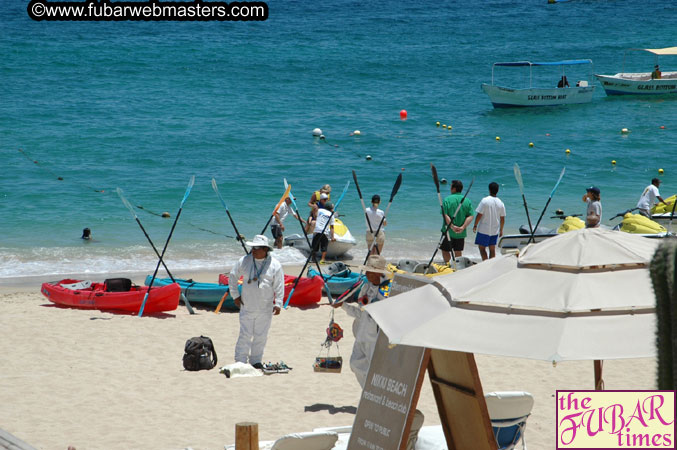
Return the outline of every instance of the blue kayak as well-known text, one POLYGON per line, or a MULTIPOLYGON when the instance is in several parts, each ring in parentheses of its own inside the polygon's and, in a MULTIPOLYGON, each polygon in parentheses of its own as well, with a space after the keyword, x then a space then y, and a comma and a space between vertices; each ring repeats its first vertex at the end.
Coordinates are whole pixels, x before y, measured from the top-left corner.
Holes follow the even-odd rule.
MULTIPOLYGON (((359 272, 352 272, 350 269, 346 268, 345 269, 337 272, 329 271, 325 273, 323 272, 323 277, 327 285, 332 296, 337 296, 343 293, 349 289, 359 280, 364 279, 364 275, 361 276, 359 272)), ((315 269, 309 268, 308 273, 308 277, 318 276, 319 274, 315 269)), ((325 291, 324 286, 322 291, 325 291)))
MULTIPOLYGON (((236 310, 239 309, 235 304, 233 299, 229 292, 229 286, 214 283, 196 282, 191 279, 180 279, 176 278, 175 281, 180 285, 181 291, 186 297, 191 304, 202 304, 216 307, 219 303, 224 295, 227 295, 221 308, 232 309, 236 310)), ((154 286, 164 286, 172 283, 171 278, 156 278, 153 283, 154 286)), ((150 283, 152 276, 148 275, 145 281, 145 286, 150 283)))

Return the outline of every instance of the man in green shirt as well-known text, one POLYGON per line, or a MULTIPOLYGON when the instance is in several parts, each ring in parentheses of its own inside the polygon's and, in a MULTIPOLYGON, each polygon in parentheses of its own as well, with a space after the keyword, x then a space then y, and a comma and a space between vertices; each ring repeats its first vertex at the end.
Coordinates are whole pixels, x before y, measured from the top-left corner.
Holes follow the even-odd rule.
POLYGON ((462 193, 463 185, 460 180, 453 180, 451 183, 451 194, 444 199, 442 208, 443 216, 443 224, 441 232, 446 232, 442 243, 440 247, 445 262, 448 263, 451 258, 451 250, 456 257, 460 257, 464 248, 464 240, 467 234, 466 229, 472 222, 474 215, 471 199, 465 198, 454 219, 453 224, 451 223, 451 219, 454 215, 463 197, 462 193))

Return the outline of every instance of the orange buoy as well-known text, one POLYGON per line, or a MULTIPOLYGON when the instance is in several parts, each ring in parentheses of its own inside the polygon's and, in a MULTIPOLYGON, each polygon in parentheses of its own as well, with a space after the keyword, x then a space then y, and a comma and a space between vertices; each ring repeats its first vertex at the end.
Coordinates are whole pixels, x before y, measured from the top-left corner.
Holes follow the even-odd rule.
POLYGON ((400 111, 399 115, 401 120, 406 120, 407 118, 407 111, 403 109, 403 110, 400 111))

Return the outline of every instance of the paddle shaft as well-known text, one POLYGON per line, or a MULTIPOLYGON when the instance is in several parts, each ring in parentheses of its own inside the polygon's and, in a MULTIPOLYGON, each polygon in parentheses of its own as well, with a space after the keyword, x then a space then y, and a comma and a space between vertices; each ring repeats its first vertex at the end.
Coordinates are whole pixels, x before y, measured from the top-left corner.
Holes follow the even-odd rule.
POLYGON ((514 171, 517 182, 519 186, 528 222, 529 229, 530 235, 533 230, 531 223, 530 216, 528 209, 527 202, 524 192, 524 187, 520 169, 516 162, 514 166, 514 171))
POLYGON ((538 220, 536 223, 535 227, 531 230, 531 234, 527 244, 534 242, 534 236, 539 225, 555 192, 561 181, 563 177, 565 172, 565 168, 563 168, 559 178, 550 195, 543 210, 542 210, 538 220))
POLYGON ((215 179, 212 177, 212 187, 225 209, 231 224, 234 230, 236 235, 236 239, 240 242, 246 254, 250 254, 237 228, 235 223, 225 202, 218 189, 218 186, 215 179))
POLYGON ((371 233, 373 234, 373 230, 370 222, 368 216, 365 203, 363 199, 355 171, 353 169, 352 173, 354 181, 358 194, 365 216, 366 221, 370 232, 371 233))
POLYGON ((675 208, 677 205, 677 197, 676 197, 674 202, 673 203, 673 207, 671 213, 669 224, 669 231, 672 232, 672 222, 675 212, 675 208))
MULTIPOLYGON (((323 228, 321 234, 324 234, 328 226, 338 207, 346 193, 350 182, 348 181, 344 189, 328 219, 323 228)), ((301 277, 299 276, 295 281, 294 285, 291 290, 289 295, 285 302, 284 307, 286 309, 292 296, 294 291, 299 283, 301 277)), ((311 258, 314 258, 314 252, 312 246, 310 249, 310 253, 300 273, 303 274, 311 258)))

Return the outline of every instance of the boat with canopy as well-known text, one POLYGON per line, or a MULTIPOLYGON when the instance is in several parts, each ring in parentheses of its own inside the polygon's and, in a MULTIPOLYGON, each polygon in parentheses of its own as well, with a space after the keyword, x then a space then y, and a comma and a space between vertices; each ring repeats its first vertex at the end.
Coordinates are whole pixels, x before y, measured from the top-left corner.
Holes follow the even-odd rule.
POLYGON ((602 85, 607 95, 656 95, 677 94, 677 71, 661 72, 660 78, 656 78, 653 72, 631 73, 625 73, 625 63, 629 51, 642 51, 650 53, 654 55, 655 68, 657 69, 659 56, 677 56, 677 47, 668 47, 655 49, 643 48, 630 48, 625 51, 623 61, 622 72, 614 75, 595 75, 602 85))
POLYGON ((494 63, 492 67, 492 80, 491 84, 482 83, 482 90, 489 96, 494 108, 538 106, 548 106, 586 103, 591 102, 595 87, 592 83, 592 61, 588 59, 578 59, 576 60, 566 60, 550 62, 537 62, 523 61, 494 63), (494 72, 496 67, 529 67, 529 88, 514 88, 496 85, 494 81, 494 72), (533 67, 556 66, 561 67, 561 77, 559 87, 533 87, 533 67), (579 80, 570 86, 565 74, 565 66, 590 65, 590 73, 587 80, 579 80))

